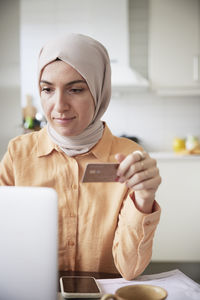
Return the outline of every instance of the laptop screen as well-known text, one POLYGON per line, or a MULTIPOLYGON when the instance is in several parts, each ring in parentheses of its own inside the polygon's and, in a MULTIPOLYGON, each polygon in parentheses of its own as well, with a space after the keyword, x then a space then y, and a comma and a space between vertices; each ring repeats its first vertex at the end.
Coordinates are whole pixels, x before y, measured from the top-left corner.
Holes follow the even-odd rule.
POLYGON ((0 266, 0 299, 8 300, 12 299, 19 300, 55 300, 57 297, 57 194, 52 188, 30 187, 0 187, 0 266))

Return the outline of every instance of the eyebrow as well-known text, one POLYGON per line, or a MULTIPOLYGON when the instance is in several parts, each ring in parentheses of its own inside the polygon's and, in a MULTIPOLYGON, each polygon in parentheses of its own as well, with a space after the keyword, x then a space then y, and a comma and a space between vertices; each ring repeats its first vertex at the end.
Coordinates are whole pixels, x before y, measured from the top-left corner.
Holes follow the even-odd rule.
MULTIPOLYGON (((68 86, 69 86, 76 83, 83 83, 87 84, 85 80, 75 80, 70 82, 69 82, 65 85, 68 86)), ((40 83, 40 84, 43 83, 50 85, 52 85, 54 84, 50 82, 45 80, 41 80, 40 83)))

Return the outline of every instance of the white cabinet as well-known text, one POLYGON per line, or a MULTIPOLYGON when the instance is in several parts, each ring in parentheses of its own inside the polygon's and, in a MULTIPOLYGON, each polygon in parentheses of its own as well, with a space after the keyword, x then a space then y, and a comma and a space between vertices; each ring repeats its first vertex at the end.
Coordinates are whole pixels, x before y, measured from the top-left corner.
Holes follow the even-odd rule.
MULTIPOLYGON (((20 86, 20 82, 19 78, 20 72, 19 66, 20 62, 19 43, 19 1, 0 1, 0 49, 1 56, 0 69, 0 88, 4 88, 6 87, 11 88, 15 88, 20 86)), ((3 100, 2 96, 0 99, 3 100)))
POLYGON ((200 158, 191 158, 186 159, 182 158, 166 159, 158 159, 158 166, 159 166, 162 179, 162 183, 158 191, 156 198, 161 206, 162 211, 160 223, 155 234, 153 254, 152 261, 186 261, 190 262, 195 261, 200 261, 200 210, 200 158))
POLYGON ((157 90, 157 91, 175 94, 200 94, 200 67, 199 69, 200 59, 200 0, 150 0, 149 11, 149 78, 152 84, 153 89, 157 90))

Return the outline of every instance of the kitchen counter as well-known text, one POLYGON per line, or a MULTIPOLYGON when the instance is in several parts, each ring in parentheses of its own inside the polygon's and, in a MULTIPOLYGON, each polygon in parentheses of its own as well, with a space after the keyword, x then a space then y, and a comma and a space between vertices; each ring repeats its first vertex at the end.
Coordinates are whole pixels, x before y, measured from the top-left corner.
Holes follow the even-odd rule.
POLYGON ((200 154, 177 154, 173 152, 149 152, 149 154, 152 158, 166 160, 170 159, 171 161, 171 159, 180 160, 200 160, 200 154))

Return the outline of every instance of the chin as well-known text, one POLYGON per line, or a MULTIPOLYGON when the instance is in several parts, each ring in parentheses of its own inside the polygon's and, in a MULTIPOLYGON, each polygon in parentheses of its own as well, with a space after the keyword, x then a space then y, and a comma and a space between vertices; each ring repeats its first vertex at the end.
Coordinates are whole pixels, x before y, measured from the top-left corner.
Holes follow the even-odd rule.
POLYGON ((70 137, 78 135, 80 133, 77 133, 73 131, 59 128, 59 129, 54 128, 58 134, 60 134, 62 136, 66 137, 70 137))

